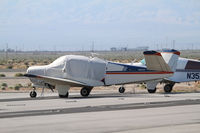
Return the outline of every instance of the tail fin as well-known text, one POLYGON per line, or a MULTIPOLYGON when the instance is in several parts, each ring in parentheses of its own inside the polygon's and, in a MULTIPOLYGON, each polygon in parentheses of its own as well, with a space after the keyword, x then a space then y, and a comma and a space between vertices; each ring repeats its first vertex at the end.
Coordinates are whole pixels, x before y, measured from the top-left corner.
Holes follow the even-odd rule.
POLYGON ((164 49, 166 50, 162 50, 161 53, 162 56, 165 61, 169 66, 173 72, 176 70, 177 64, 178 59, 180 55, 180 52, 176 50, 172 49, 164 49))
MULTIPOLYGON (((145 51, 144 54, 146 62, 147 69, 152 70, 161 71, 170 72, 174 72, 176 69, 178 58, 180 54, 180 52, 175 50, 165 50, 160 53, 155 51, 145 51)), ((157 80, 146 82, 148 91, 151 93, 156 91, 156 85, 163 79, 158 79, 160 80, 157 80)))
POLYGON ((142 54, 144 54, 146 62, 147 69, 151 70, 162 71, 169 72, 173 71, 171 67, 172 65, 174 68, 174 64, 173 63, 174 62, 175 62, 174 60, 176 60, 177 63, 177 58, 178 60, 177 56, 170 56, 168 59, 167 55, 163 55, 165 56, 165 60, 162 56, 161 53, 160 53, 156 51, 146 51, 142 54), (166 62, 167 61, 172 64, 168 65, 166 62), (172 59, 170 58, 174 58, 172 59), (174 61, 173 62, 172 61, 172 60, 174 61))

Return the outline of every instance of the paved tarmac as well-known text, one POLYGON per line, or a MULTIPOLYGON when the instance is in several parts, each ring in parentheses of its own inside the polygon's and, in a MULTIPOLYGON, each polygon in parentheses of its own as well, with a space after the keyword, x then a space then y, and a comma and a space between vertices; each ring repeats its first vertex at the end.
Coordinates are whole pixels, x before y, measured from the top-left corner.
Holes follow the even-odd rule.
POLYGON ((32 99, 28 97, 29 93, 0 93, 0 132, 6 133, 9 132, 21 133, 34 132, 73 132, 83 133, 106 132, 136 132, 149 133, 162 132, 166 133, 170 132, 174 133, 181 132, 179 133, 189 132, 200 133, 200 93, 184 93, 162 94, 137 94, 127 93, 123 94, 113 93, 105 93, 97 92, 86 98, 81 97, 78 93, 71 93, 69 99, 59 99, 56 93, 46 93, 45 96, 32 99))

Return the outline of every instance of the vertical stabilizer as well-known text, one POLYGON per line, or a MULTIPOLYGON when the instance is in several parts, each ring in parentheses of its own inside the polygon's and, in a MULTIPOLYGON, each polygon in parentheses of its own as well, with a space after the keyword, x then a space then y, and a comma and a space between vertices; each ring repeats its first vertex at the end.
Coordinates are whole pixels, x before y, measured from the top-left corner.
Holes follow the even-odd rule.
POLYGON ((159 52, 155 51, 146 51, 143 53, 145 58, 147 69, 150 70, 160 71, 171 72, 171 70, 169 66, 163 58, 161 54, 159 52))
POLYGON ((169 66, 172 71, 174 72, 176 70, 177 64, 178 59, 180 55, 180 52, 176 50, 172 49, 164 49, 166 50, 162 50, 161 53, 162 56, 165 61, 169 66))

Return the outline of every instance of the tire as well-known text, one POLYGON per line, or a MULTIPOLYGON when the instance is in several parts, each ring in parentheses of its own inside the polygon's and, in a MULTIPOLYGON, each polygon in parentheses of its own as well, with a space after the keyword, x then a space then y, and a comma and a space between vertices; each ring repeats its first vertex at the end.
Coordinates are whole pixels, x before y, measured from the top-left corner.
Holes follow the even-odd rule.
POLYGON ((148 89, 148 92, 151 93, 155 93, 157 89, 156 87, 154 90, 152 90, 148 89))
POLYGON ((68 98, 69 94, 69 92, 67 92, 66 95, 60 95, 59 93, 59 97, 62 98, 68 98))
POLYGON ((125 92, 125 88, 124 87, 120 87, 119 89, 119 93, 124 93, 125 92))
POLYGON ((30 93, 30 97, 33 98, 34 98, 38 95, 37 94, 35 91, 31 91, 30 93))
POLYGON ((169 84, 168 84, 164 86, 164 90, 166 93, 170 93, 172 91, 173 85, 169 84))
POLYGON ((86 87, 83 87, 80 92, 80 94, 84 97, 90 96, 89 95, 91 91, 91 89, 86 87))

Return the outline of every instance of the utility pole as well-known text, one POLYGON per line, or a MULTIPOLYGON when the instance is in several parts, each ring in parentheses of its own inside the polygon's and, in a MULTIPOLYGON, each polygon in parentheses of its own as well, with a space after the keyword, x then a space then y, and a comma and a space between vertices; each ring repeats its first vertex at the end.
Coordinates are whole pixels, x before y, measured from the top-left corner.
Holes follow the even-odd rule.
POLYGON ((159 47, 157 43, 156 46, 157 50, 159 50, 159 47))
POLYGON ((17 48, 17 47, 16 45, 15 54, 16 56, 18 51, 17 48))
POLYGON ((84 50, 84 45, 82 45, 82 53, 84 50))
POLYGON ((57 50, 56 45, 54 45, 53 52, 56 56, 57 53, 57 50))
POLYGON ((93 40, 92 45, 91 51, 94 52, 94 42, 93 40))
POLYGON ((24 44, 22 44, 22 52, 26 51, 24 49, 24 44))
POLYGON ((172 45, 173 45, 173 49, 175 49, 175 40, 173 40, 172 45))
POLYGON ((6 56, 6 61, 8 61, 8 43, 6 43, 6 50, 5 48, 6 56))
POLYGON ((166 50, 168 47, 168 37, 166 37, 166 50))
POLYGON ((194 44, 192 42, 192 50, 194 50, 194 44))

